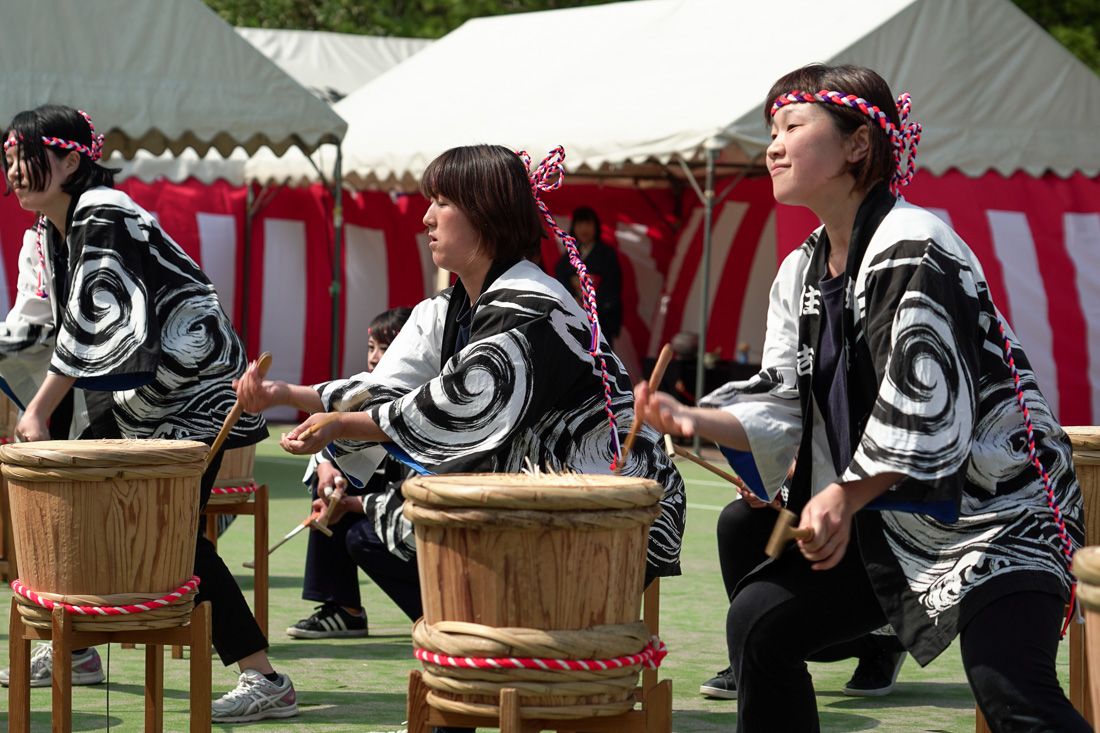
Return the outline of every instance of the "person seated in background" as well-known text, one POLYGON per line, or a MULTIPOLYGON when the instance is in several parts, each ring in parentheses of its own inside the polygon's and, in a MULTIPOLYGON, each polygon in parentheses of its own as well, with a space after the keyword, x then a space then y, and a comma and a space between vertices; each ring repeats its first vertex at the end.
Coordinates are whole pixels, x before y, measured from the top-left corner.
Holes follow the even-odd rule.
POLYGON ((696 369, 698 346, 698 336, 694 333, 681 331, 670 339, 670 345, 673 352, 673 358, 666 371, 661 383, 661 389, 674 395, 680 402, 690 405, 695 405, 695 397, 696 369))
MULTIPOLYGON (((385 505, 379 506, 379 498, 394 496, 386 490, 395 482, 401 483, 407 471, 398 460, 388 457, 382 461, 363 489, 351 489, 334 509, 329 524, 332 537, 313 531, 309 533, 305 563, 302 599, 319 603, 315 613, 286 629, 288 637, 305 639, 365 637, 369 632, 367 615, 361 604, 356 556, 363 553, 359 550, 370 531, 369 527, 357 528, 361 524, 373 525, 377 537, 393 538, 392 522, 383 521, 385 505)), ((372 372, 412 312, 410 308, 395 308, 378 315, 368 327, 368 352, 367 373, 372 372)), ((327 490, 331 491, 341 473, 321 452, 312 457, 303 480, 312 494, 314 511, 322 510, 327 490)), ((400 495, 398 491, 397 513, 400 511, 400 495)), ((396 544, 401 544, 406 537, 400 537, 396 544)))
MULTIPOLYGON (((622 271, 616 250, 602 240, 601 222, 596 212, 591 207, 583 206, 573 210, 570 233, 576 240, 580 255, 596 290, 596 297, 602 332, 612 346, 621 331, 623 315, 622 296, 622 271)), ((556 263, 555 276, 580 303, 580 281, 566 253, 556 263)))

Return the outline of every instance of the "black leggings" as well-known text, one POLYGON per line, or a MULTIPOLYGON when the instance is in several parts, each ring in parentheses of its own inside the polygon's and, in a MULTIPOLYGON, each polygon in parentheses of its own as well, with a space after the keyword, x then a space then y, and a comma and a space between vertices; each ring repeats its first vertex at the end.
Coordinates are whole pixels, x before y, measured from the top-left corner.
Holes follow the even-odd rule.
MULTIPOLYGON (((266 649, 268 644, 235 579, 203 531, 205 522, 200 518, 195 555, 195 574, 200 577, 199 591, 196 596, 196 602, 211 601, 213 644, 223 664, 228 666, 252 654, 266 649)), ((205 507, 222 461, 223 451, 219 451, 202 477, 200 507, 205 507)))
MULTIPOLYGON (((358 576, 359 568, 346 547, 346 538, 350 529, 360 523, 368 521, 362 513, 346 512, 338 522, 330 526, 333 535, 329 538, 320 532, 309 531, 308 535, 302 598, 306 600, 322 603, 333 603, 349 608, 358 609, 362 606, 358 576)), ((314 479, 312 489, 312 498, 317 499, 317 483, 314 479)))
POLYGON ((998 733, 1027 733, 1053 731, 1088 731, 1092 730, 1067 700, 1057 678, 1055 667, 1064 603, 1059 597, 1049 593, 1027 592, 1005 596, 979 610, 962 630, 960 636, 962 657, 968 681, 992 730, 998 733))
MULTIPOLYGON (((782 731, 796 733, 820 731, 814 689, 805 661, 830 645, 856 638, 883 625, 886 620, 853 543, 838 566, 828 571, 814 571, 793 544, 773 563, 759 570, 734 596, 727 619, 727 640, 739 690, 737 731, 782 731)), ((1051 594, 1032 592, 1001 597, 978 612, 961 633, 963 660, 970 685, 991 728, 998 733, 1092 730, 1065 698, 1057 682, 1054 665, 1062 613, 1062 600, 1051 594)))
POLYGON ((423 616, 419 578, 416 557, 404 560, 390 552, 385 543, 376 533, 371 521, 363 520, 353 524, 346 532, 345 543, 347 554, 371 579, 379 588, 389 596, 412 622, 423 616))
MULTIPOLYGON (((717 524, 717 541, 719 560, 724 587, 728 597, 732 597, 737 586, 751 571, 767 559, 764 550, 779 514, 772 508, 752 508, 746 501, 738 499, 729 503, 720 513, 717 524)), ((832 662, 855 658, 860 659, 875 658, 883 654, 901 652, 904 648, 896 636, 869 633, 821 649, 809 657, 809 661, 820 662, 832 662)))

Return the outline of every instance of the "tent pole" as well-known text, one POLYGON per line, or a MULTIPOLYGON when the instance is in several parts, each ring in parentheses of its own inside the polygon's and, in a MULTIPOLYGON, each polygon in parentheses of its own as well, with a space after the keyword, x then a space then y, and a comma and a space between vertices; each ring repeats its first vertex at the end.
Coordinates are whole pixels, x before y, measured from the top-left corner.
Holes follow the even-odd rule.
POLYGON ((240 336, 247 352, 249 325, 251 284, 252 239, 255 202, 255 193, 252 184, 249 180, 246 184, 246 208, 244 221, 243 242, 243 259, 240 302, 242 306, 242 310, 240 322, 240 336))
POLYGON ((340 302, 342 267, 343 228, 342 193, 342 148, 338 144, 335 158, 333 181, 333 242, 334 240, 332 282, 330 288, 330 296, 332 300, 332 319, 330 375, 334 380, 340 376, 339 352, 340 338, 340 302))
MULTIPOLYGON (((699 335, 696 370, 695 398, 697 405, 705 393, 704 383, 705 377, 706 338, 708 323, 708 306, 710 298, 710 266, 712 243, 712 226, 715 195, 714 186, 716 160, 719 152, 718 148, 708 147, 706 151, 706 162, 705 185, 703 196, 704 210, 703 255, 701 264, 702 284, 702 295, 699 316, 699 335)), ((697 433, 693 438, 693 451, 698 454, 700 450, 700 439, 697 433)))

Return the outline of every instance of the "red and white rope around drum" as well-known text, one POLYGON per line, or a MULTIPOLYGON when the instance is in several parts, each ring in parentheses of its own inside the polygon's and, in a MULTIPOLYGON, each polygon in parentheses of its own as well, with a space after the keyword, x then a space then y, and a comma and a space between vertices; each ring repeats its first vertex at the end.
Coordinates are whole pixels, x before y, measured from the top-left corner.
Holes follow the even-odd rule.
POLYGON ((549 671, 598 671, 635 666, 641 664, 651 669, 657 669, 668 652, 665 644, 658 638, 654 636, 643 650, 636 654, 607 659, 579 660, 540 658, 522 658, 512 657, 506 658, 458 657, 440 654, 420 648, 415 649, 414 654, 419 661, 446 667, 485 669, 515 669, 519 668, 549 671))
POLYGON ((234 486, 216 486, 211 489, 211 495, 251 494, 257 492, 258 486, 253 480, 248 483, 234 486))
POLYGON ((178 588, 156 599, 135 604, 118 606, 74 605, 45 598, 24 585, 20 579, 13 580, 10 585, 13 591, 18 595, 41 607, 51 610, 59 606, 71 614, 91 616, 97 615, 102 616, 133 615, 178 603, 183 597, 197 590, 201 578, 194 574, 190 579, 178 588))

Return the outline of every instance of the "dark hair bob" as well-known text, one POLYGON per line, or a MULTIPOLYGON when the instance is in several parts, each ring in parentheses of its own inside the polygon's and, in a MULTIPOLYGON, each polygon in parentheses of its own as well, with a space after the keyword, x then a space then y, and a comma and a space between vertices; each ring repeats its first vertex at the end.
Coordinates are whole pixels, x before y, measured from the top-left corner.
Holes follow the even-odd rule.
MULTIPOLYGON (((45 105, 16 114, 4 133, 5 142, 13 133, 19 141, 18 154, 26 166, 28 179, 26 183, 31 190, 43 191, 50 184, 50 166, 46 155, 51 154, 61 159, 71 151, 62 148, 47 146, 43 141, 43 137, 54 137, 91 147, 93 143, 93 132, 86 119, 74 108, 61 105, 45 105)), ((78 168, 61 186, 62 191, 71 195, 78 195, 87 189, 99 186, 114 187, 114 175, 119 171, 98 164, 86 155, 78 153, 80 159, 78 168)))
POLYGON ((426 198, 446 197, 463 211, 479 235, 484 252, 496 263, 532 257, 538 250, 544 231, 541 217, 532 192, 527 170, 517 154, 502 146, 485 144, 452 148, 441 154, 429 164, 421 179, 420 190, 426 198))

